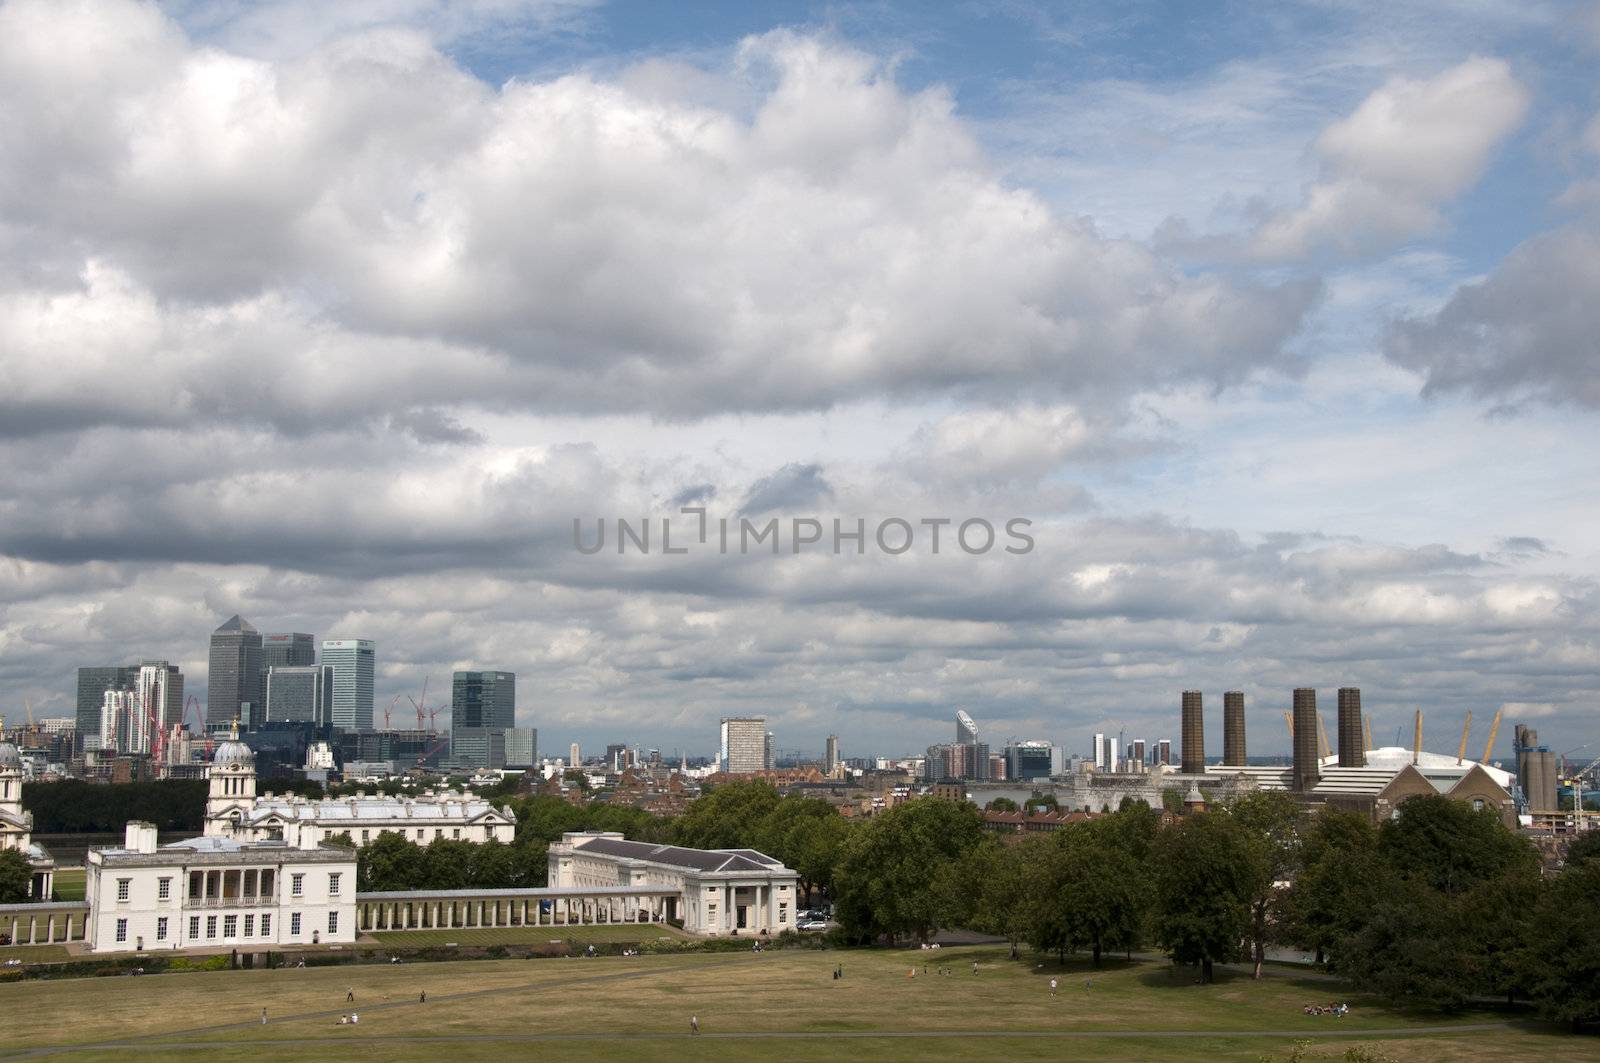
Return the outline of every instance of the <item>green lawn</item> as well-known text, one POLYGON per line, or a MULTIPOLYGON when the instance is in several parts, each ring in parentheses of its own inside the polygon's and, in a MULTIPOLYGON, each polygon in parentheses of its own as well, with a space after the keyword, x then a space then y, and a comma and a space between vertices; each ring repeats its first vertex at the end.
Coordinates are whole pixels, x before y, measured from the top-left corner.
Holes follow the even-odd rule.
POLYGON ((53 889, 57 899, 63 901, 83 901, 85 894, 85 881, 86 871, 81 867, 57 868, 53 882, 53 889))
POLYGON ((880 1061, 943 1059, 1038 1060, 1085 1057, 1111 1061, 1202 1058, 1240 1062, 1286 1057, 1297 1039, 1313 1040, 1307 1059, 1338 1059, 1357 1044, 1390 1059, 1515 1063, 1591 1057, 1597 1043, 1535 1026, 1505 1026, 1497 1013, 1448 1017, 1402 1015, 1319 980, 1279 972, 1259 983, 1229 972, 1207 987, 1156 962, 1115 963, 1101 970, 1007 959, 1004 950, 976 947, 929 952, 813 951, 488 961, 159 975, 131 978, 0 984, 0 1014, 6 1016, 0 1059, 42 1047, 85 1048, 49 1058, 127 1060, 129 1048, 104 1044, 108 1039, 143 1038, 147 1058, 158 1058, 166 1041, 206 1042, 206 1060, 270 1061, 314 1058, 405 1063, 448 1057, 453 1063, 535 1057, 570 1061, 667 1058, 833 1060, 846 1055, 880 1061), (1346 1019, 1305 1016, 1303 1003, 1344 999, 1355 1009, 1346 1019), (353 1010, 362 1016, 358 1027, 335 1025, 338 1014, 353 1010), (689 1046, 686 1023, 698 1015, 703 1034, 689 1046), (845 978, 831 978, 841 962, 845 978))
POLYGON ((68 960, 69 956, 63 945, 36 945, 0 946, 0 963, 12 959, 22 960, 24 963, 57 962, 68 960))
POLYGON ((591 925, 528 927, 523 926, 487 928, 371 932, 368 936, 378 943, 396 948, 440 947, 449 944, 480 946, 500 944, 540 944, 570 941, 580 944, 597 943, 635 943, 660 939, 681 940, 690 936, 670 926, 655 923, 651 925, 591 925))

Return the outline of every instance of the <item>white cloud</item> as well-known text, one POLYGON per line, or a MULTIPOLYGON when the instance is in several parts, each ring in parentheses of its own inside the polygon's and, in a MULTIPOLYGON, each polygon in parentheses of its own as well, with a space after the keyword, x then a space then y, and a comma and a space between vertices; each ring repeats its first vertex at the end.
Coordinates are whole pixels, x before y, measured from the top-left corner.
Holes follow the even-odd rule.
POLYGON ((1436 230, 1443 222, 1441 210, 1473 184, 1482 173, 1495 146, 1520 124, 1532 97, 1503 60, 1476 57, 1426 80, 1394 78, 1367 97, 1352 114, 1322 131, 1313 148, 1322 172, 1306 190, 1303 204, 1265 220, 1250 240, 1251 253, 1267 259, 1295 258, 1324 249, 1355 256, 1385 249, 1436 230))
MULTIPOLYGON (((203 345, 210 357, 181 353, 197 319, 214 330, 247 309, 256 331, 316 331, 326 347, 341 349, 337 378, 365 378, 393 402, 519 403, 550 410, 641 410, 690 418, 725 410, 810 409, 872 395, 1120 394, 1181 379, 1227 384, 1262 366, 1285 365, 1284 347, 1316 292, 1313 285, 1266 287, 1174 270, 1138 244, 1111 241, 996 176, 941 88, 904 92, 880 62, 842 46, 781 31, 746 40, 727 76, 745 79, 756 103, 750 115, 631 92, 625 84, 582 74, 489 88, 452 65, 420 34, 387 29, 340 39, 302 58, 274 62, 193 46, 149 8, 110 2, 71 9, 19 0, 0 10, 0 85, 16 106, 0 133, 0 212, 30 219, 0 250, 0 276, 13 276, 13 332, 34 329, 25 309, 74 291, 96 301, 96 277, 113 276, 158 342, 152 358, 207 377, 242 357, 238 347, 203 345), (398 380, 392 350, 406 344, 444 345, 468 362, 494 361, 501 379, 398 380)), ((67 350, 34 372, 67 382, 95 369, 67 350)), ((262 415, 293 422, 304 410, 274 393, 259 402, 262 415)))

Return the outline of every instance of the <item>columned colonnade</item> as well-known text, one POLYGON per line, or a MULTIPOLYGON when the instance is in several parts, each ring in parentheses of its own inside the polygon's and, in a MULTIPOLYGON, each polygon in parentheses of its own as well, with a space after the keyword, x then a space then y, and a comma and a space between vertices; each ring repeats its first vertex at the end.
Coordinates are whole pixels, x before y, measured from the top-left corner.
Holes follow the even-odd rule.
POLYGON ((385 893, 357 893, 357 929, 363 932, 395 930, 592 925, 658 923, 678 914, 672 902, 680 895, 675 889, 619 888, 605 889, 566 889, 414 891, 385 893))

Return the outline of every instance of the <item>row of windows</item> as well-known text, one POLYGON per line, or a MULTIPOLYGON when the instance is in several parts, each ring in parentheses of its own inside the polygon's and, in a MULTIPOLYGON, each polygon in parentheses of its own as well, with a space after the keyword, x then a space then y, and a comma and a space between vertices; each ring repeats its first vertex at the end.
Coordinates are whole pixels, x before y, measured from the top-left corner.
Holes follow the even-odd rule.
MULTIPOLYGON (((231 915, 221 917, 221 933, 224 938, 234 938, 239 936, 240 919, 243 919, 243 937, 257 937, 258 917, 254 914, 247 914, 243 916, 231 915)), ((120 943, 127 942, 129 919, 118 918, 115 925, 115 940, 120 943)), ((158 917, 156 924, 156 941, 167 941, 169 933, 169 917, 158 917)), ((205 920, 205 938, 214 939, 218 936, 219 916, 207 916, 205 920)), ((271 936, 272 914, 260 914, 259 919, 259 937, 271 936)), ((199 940, 201 933, 201 916, 191 916, 189 920, 189 936, 191 940, 199 940)), ((291 917, 291 934, 299 934, 300 913, 294 913, 291 917)), ((329 913, 329 933, 337 932, 337 913, 329 913)))
MULTIPOLYGON (((129 902, 131 894, 131 878, 118 878, 116 898, 118 902, 129 902)), ((291 877, 291 894, 296 897, 303 896, 305 873, 293 873, 291 877)), ((158 900, 168 900, 171 896, 172 877, 163 877, 158 880, 158 900)), ((339 896, 341 891, 341 873, 335 872, 328 875, 328 892, 330 896, 339 896)))

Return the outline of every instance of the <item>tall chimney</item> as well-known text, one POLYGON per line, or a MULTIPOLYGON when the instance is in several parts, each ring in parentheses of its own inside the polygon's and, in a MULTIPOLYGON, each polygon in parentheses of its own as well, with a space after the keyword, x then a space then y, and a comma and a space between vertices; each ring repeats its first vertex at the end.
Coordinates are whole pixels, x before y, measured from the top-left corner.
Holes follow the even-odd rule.
POLYGON ((1181 739, 1181 771, 1185 774, 1203 775, 1205 771, 1204 732, 1202 693, 1198 691, 1183 691, 1182 696, 1181 739))
POLYGON ((1242 691, 1229 691, 1224 693, 1224 735, 1223 764, 1231 766, 1242 766, 1246 764, 1246 736, 1244 706, 1244 696, 1242 691))
POLYGON ((1338 766, 1342 768, 1351 767, 1365 767, 1365 756, 1362 723, 1360 688, 1340 688, 1338 692, 1338 766))
POLYGON ((1293 768, 1292 776, 1293 791, 1306 792, 1315 787, 1320 778, 1317 732, 1316 690, 1311 688, 1296 688, 1293 694, 1293 768))

